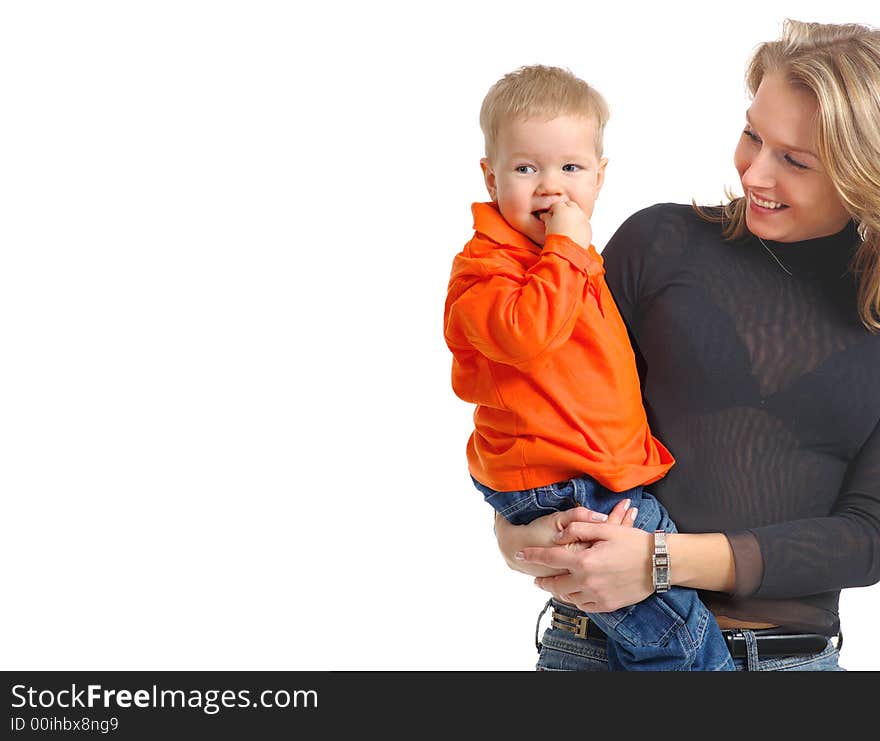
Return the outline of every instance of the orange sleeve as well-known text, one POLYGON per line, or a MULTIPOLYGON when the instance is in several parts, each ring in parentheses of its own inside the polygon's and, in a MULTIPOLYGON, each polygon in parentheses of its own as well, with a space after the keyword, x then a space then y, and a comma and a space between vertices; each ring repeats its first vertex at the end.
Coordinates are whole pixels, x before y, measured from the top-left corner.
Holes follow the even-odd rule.
POLYGON ((491 360, 509 365, 523 365, 559 347, 569 339, 589 293, 598 294, 598 288, 591 286, 590 276, 604 272, 600 262, 568 238, 549 234, 539 259, 524 273, 511 259, 510 270, 493 272, 467 289, 450 307, 449 324, 458 330, 476 350, 491 360))

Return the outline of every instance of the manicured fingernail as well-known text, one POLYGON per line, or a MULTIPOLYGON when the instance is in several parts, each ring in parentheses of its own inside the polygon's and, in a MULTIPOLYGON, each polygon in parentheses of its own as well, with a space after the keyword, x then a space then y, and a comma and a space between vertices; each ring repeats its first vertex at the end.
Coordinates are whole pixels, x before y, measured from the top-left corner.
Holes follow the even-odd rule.
POLYGON ((523 552, 519 551, 514 554, 514 558, 517 560, 524 560, 524 556, 523 552))
POLYGON ((631 500, 629 499, 627 499, 625 500, 624 511, 626 511, 630 508, 631 504, 631 500))
POLYGON ((634 521, 638 512, 638 508, 633 507, 629 512, 629 517, 634 521))
POLYGON ((605 514, 596 512, 593 512, 590 518, 594 521, 602 522, 608 519, 608 516, 605 514))

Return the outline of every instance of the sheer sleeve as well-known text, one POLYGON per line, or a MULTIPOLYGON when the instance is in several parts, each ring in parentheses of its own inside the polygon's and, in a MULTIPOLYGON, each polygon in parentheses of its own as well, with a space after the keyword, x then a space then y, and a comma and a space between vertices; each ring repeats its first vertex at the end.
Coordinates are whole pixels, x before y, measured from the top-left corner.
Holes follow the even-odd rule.
POLYGON ((853 461, 830 516, 780 523, 750 530, 762 555, 763 576, 755 586, 753 597, 780 598, 808 595, 851 587, 868 586, 880 581, 880 422, 853 461))

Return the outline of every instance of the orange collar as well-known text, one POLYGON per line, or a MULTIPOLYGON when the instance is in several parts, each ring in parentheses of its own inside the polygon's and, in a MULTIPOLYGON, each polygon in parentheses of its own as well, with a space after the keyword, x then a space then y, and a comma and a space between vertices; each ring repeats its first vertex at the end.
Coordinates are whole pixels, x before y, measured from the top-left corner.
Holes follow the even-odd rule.
POLYGON ((494 201, 484 203, 473 203, 471 208, 474 222, 473 228, 497 243, 526 249, 540 254, 541 248, 524 235, 513 228, 500 213, 494 201))

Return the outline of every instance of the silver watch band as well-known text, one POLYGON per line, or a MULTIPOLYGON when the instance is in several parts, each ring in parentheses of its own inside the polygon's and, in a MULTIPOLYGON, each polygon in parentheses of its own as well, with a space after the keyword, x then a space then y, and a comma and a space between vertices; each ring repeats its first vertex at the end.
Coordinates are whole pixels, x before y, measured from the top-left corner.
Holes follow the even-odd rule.
POLYGON ((671 585, 670 570, 670 561, 666 539, 666 533, 661 530, 654 531, 654 550, 652 558, 652 575, 654 590, 657 593, 663 593, 669 590, 671 585))

